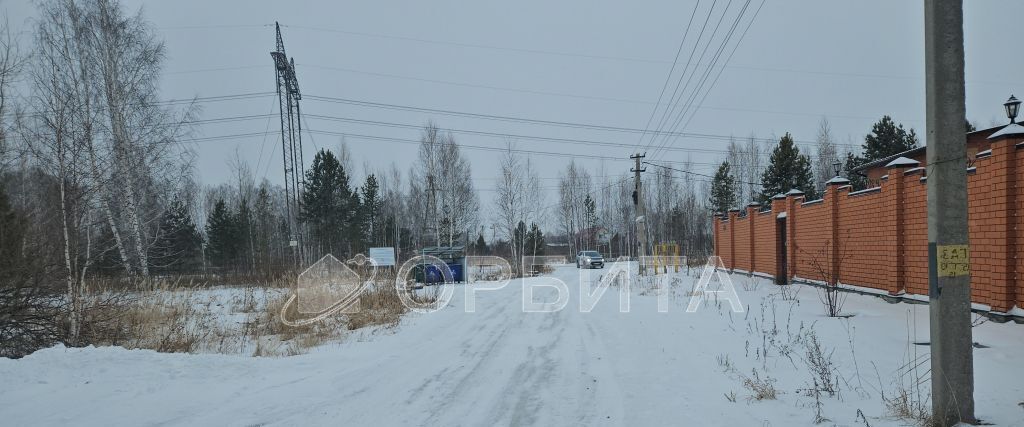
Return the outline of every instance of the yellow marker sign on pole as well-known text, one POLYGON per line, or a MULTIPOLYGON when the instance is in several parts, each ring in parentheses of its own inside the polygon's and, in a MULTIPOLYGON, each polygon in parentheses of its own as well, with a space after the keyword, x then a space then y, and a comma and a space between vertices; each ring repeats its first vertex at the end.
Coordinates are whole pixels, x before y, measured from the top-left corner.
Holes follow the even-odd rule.
POLYGON ((970 252, 969 245, 941 245, 937 247, 938 251, 937 256, 938 265, 937 272, 939 277, 949 277, 968 276, 970 273, 970 252))

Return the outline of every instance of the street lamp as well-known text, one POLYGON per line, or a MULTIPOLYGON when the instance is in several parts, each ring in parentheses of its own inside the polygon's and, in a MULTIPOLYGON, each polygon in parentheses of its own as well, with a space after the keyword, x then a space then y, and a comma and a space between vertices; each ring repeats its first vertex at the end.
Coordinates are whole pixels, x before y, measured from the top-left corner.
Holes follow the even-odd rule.
POLYGON ((1010 120, 1012 125, 1015 123, 1015 119, 1018 114, 1021 101, 1012 95, 1004 105, 1006 112, 1007 116, 1010 120))
POLYGON ((832 163, 832 165, 835 171, 835 176, 840 176, 840 173, 842 169, 842 164, 840 161, 836 160, 836 161, 832 163))

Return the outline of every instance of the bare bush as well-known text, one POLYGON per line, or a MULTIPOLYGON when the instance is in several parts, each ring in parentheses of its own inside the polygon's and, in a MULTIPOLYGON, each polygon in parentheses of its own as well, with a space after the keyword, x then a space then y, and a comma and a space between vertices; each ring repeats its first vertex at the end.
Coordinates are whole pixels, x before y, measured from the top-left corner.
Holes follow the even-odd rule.
POLYGON ((0 330, 0 357, 16 358, 24 356, 40 348, 47 347, 60 340, 65 330, 62 326, 63 298, 58 290, 43 286, 39 283, 39 276, 24 274, 12 274, 11 277, 0 280, 0 330))
POLYGON ((834 350, 825 350, 819 340, 815 331, 812 329, 807 332, 806 338, 804 340, 806 350, 803 360, 813 379, 814 389, 814 393, 823 392, 827 393, 833 397, 839 390, 839 376, 832 360, 834 350))
POLYGON ((766 375, 762 378, 755 367, 749 377, 745 376, 742 377, 742 385, 752 393, 748 396, 748 400, 775 400, 780 392, 777 391, 774 385, 777 380, 766 375))
POLYGON ((829 317, 842 317, 842 308, 848 295, 840 288, 839 275, 843 264, 848 255, 841 242, 847 239, 836 239, 833 245, 831 240, 827 240, 821 249, 812 253, 801 251, 809 256, 809 262, 816 275, 815 279, 820 280, 822 285, 818 290, 819 298, 825 309, 825 314, 829 317))

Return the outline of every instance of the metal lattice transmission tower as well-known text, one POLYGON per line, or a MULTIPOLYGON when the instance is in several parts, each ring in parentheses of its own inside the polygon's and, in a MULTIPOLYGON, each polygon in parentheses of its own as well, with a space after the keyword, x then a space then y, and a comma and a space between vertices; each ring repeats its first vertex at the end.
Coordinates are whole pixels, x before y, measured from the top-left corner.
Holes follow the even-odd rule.
POLYGON ((301 195, 305 185, 304 176, 304 165, 301 135, 300 105, 301 95, 295 71, 294 58, 287 57, 279 24, 275 22, 276 30, 276 50, 271 53, 276 68, 276 86, 280 106, 281 138, 284 170, 287 224, 290 242, 293 252, 294 260, 297 266, 303 262, 303 242, 301 230, 298 223, 301 195))

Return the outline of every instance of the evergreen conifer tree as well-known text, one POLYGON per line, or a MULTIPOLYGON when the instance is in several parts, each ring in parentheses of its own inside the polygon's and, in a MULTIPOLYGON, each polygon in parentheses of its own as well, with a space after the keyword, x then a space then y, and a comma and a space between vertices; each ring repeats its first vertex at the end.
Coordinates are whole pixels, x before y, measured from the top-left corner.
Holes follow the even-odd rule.
POLYGON ((382 205, 382 201, 379 198, 379 185, 374 174, 367 175, 364 185, 361 187, 360 232, 366 242, 373 245, 383 245, 383 230, 384 232, 383 221, 379 217, 382 205))
POLYGON ((846 172, 846 176, 854 190, 860 190, 865 188, 867 184, 867 178, 853 171, 854 168, 863 163, 863 160, 851 153, 847 153, 847 156, 844 162, 844 169, 846 172))
POLYGON ((350 240, 357 235, 352 231, 360 228, 355 224, 358 217, 358 195, 354 194, 349 183, 349 178, 343 166, 332 152, 322 149, 316 154, 311 168, 307 171, 305 191, 302 195, 302 203, 299 219, 307 225, 311 233, 310 238, 323 253, 331 253, 337 256, 347 256, 353 245, 350 240))
POLYGON ((478 238, 474 244, 473 249, 474 254, 479 255, 489 255, 490 252, 487 244, 482 234, 478 234, 478 238))
POLYGON ((150 249, 150 254, 148 258, 153 265, 150 266, 151 270, 159 274, 179 274, 197 271, 201 267, 202 257, 202 237, 197 228, 185 203, 179 200, 175 200, 161 219, 159 226, 157 239, 150 249))
POLYGON ((545 251, 545 241, 543 233, 537 223, 531 223, 530 231, 526 234, 525 249, 525 255, 536 256, 544 255, 545 251))
POLYGON ((720 165, 712 181, 710 195, 709 203, 716 213, 724 213, 735 207, 737 197, 736 193, 737 187, 736 179, 731 172, 731 165, 726 161, 720 165))
POLYGON ((866 136, 863 146, 863 162, 869 162, 885 158, 917 147, 918 140, 914 129, 905 130, 902 124, 896 124, 890 116, 886 115, 873 125, 871 133, 866 136))
POLYGON ((770 158, 770 162, 762 177, 762 193, 758 201, 763 205, 768 205, 774 195, 796 189, 803 192, 807 200, 812 200, 818 197, 814 183, 810 160, 808 156, 800 154, 799 148, 795 144, 790 134, 787 133, 773 150, 770 158))
POLYGON ((206 224, 207 242, 206 256, 212 266, 225 270, 236 268, 233 264, 238 253, 238 229, 236 216, 232 213, 223 199, 218 199, 213 210, 209 215, 206 224))

